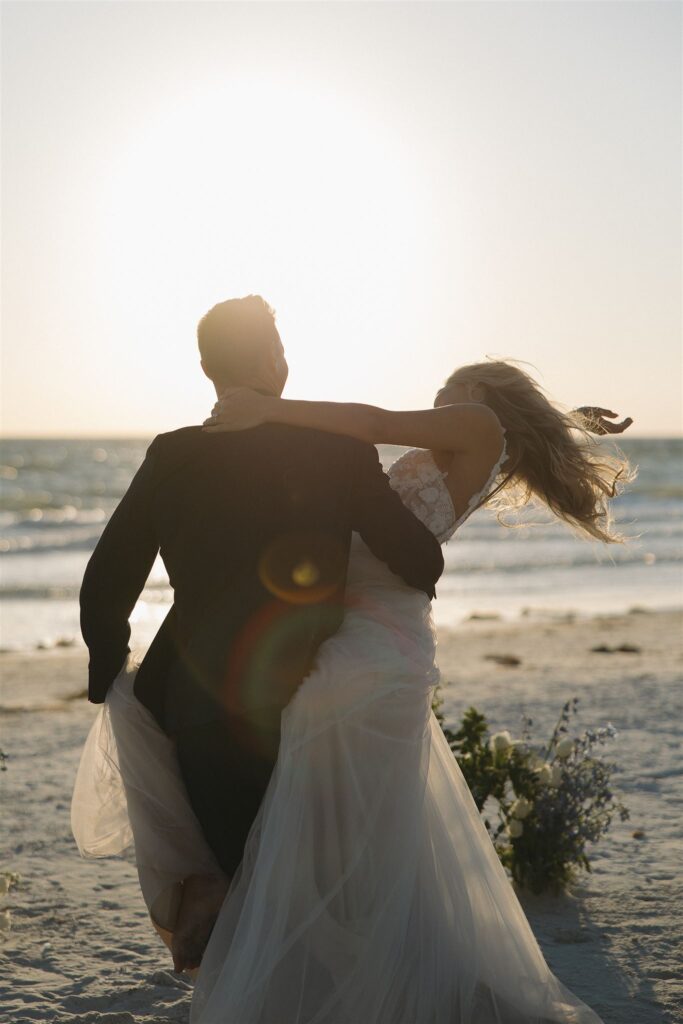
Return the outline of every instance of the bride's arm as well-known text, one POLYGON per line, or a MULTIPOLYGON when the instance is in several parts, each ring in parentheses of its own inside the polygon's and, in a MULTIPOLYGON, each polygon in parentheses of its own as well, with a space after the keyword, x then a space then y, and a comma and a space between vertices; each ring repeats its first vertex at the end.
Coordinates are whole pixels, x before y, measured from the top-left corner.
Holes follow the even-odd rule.
POLYGON ((432 409, 409 411, 394 411, 366 404, 288 400, 272 397, 241 389, 226 393, 217 404, 214 414, 205 427, 207 431, 240 430, 267 422, 273 422, 321 430, 353 437, 374 444, 386 443, 462 454, 480 445, 482 441, 495 438, 502 439, 502 429, 497 417, 487 406, 476 403, 447 405, 432 409))

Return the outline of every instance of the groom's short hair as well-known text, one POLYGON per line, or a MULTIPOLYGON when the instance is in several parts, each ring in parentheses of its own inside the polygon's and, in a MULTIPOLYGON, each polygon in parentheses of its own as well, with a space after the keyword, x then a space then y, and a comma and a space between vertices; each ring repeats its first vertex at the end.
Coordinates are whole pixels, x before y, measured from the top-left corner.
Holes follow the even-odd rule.
POLYGON ((197 329, 198 346, 205 371, 210 378, 225 383, 233 382, 239 383, 258 367, 261 356, 278 336, 275 324, 275 311, 260 295, 250 295, 245 297, 228 300, 215 305, 200 320, 197 329))

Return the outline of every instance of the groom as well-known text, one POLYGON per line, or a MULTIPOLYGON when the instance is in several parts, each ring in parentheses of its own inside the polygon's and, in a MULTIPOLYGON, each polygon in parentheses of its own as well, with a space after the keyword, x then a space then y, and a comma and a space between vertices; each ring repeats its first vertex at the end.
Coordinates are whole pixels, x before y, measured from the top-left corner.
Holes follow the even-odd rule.
MULTIPOLYGON (((159 551, 174 589, 174 604, 142 662, 135 681, 135 694, 174 740, 189 797, 204 834, 228 878, 233 877, 277 757, 281 712, 313 665, 318 646, 341 625, 351 532, 358 531, 373 553, 412 586, 431 596, 444 564, 436 538, 403 506, 382 470, 374 447, 346 437, 269 423, 240 433, 209 433, 194 425, 155 437, 124 498, 111 517, 88 564, 80 595, 82 632, 89 651, 89 700, 100 704, 127 658, 130 630, 128 620, 159 551)), ((219 394, 228 387, 243 386, 280 396, 289 373, 272 308, 258 295, 216 304, 199 322, 198 337, 202 368, 219 394)), ((178 933, 185 909, 195 924, 203 906, 201 884, 191 908, 193 885, 186 885, 178 933)), ((174 949, 176 969, 192 965, 198 954, 186 954, 174 949)), ((209 923, 200 944, 208 941, 209 923)))

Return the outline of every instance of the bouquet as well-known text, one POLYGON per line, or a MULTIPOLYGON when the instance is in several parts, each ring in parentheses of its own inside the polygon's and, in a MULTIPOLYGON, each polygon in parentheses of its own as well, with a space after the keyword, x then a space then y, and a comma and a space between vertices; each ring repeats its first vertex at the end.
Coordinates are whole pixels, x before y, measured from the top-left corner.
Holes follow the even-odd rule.
POLYGON ((617 765, 602 760, 597 749, 617 736, 611 723, 602 728, 585 730, 581 735, 570 735, 570 723, 578 708, 577 697, 565 704, 547 744, 538 747, 531 740, 532 720, 524 716, 520 739, 514 740, 508 730, 491 734, 485 716, 472 707, 466 712, 456 732, 445 726, 441 706, 443 702, 435 692, 433 709, 464 776, 502 862, 518 885, 538 893, 545 890, 561 891, 575 877, 578 870, 591 870, 586 847, 598 841, 608 830, 615 814, 626 821, 629 811, 613 792, 610 781, 617 765))

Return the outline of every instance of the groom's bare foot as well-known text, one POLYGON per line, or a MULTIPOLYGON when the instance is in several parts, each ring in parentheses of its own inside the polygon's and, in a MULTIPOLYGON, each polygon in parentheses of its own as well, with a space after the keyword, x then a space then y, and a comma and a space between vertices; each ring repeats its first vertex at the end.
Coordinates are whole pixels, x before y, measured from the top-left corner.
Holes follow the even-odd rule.
POLYGON ((182 900, 175 929, 172 936, 171 949, 175 972, 198 968, 228 889, 228 880, 222 877, 201 875, 194 875, 184 879, 182 900))

